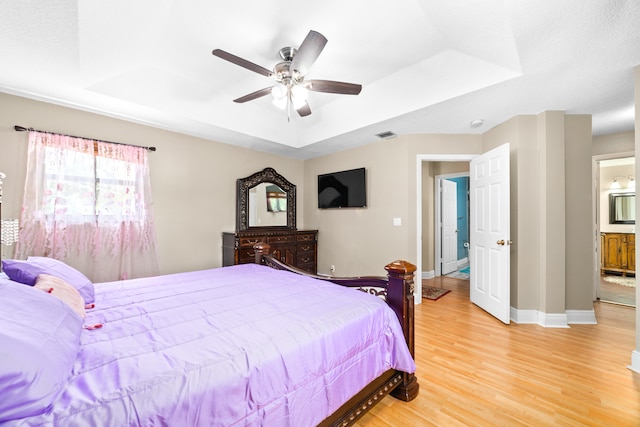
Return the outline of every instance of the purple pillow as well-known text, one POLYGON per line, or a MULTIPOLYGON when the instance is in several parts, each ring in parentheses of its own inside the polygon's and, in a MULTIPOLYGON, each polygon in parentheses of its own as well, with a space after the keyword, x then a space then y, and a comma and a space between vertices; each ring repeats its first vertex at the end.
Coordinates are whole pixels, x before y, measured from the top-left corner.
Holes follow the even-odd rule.
POLYGON ((2 260, 2 269, 11 280, 31 286, 35 284, 37 277, 41 274, 48 274, 62 279, 76 288, 83 298, 86 304, 93 303, 95 300, 93 283, 79 271, 61 261, 52 258, 44 257, 28 257, 26 261, 20 260, 2 260))
POLYGON ((66 387, 70 375, 79 350, 83 319, 79 316, 64 302, 40 290, 20 284, 5 281, 0 284, 0 361, 0 422, 38 415, 48 411, 66 387))

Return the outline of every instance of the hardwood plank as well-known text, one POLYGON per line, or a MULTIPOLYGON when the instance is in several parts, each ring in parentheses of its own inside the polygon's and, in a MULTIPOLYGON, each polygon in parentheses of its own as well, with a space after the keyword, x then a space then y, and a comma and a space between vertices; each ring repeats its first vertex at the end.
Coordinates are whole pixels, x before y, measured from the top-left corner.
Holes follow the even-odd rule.
POLYGON ((437 301, 423 300, 423 304, 416 305, 415 323, 417 376, 420 383, 420 395, 412 402, 402 402, 388 396, 355 424, 361 427, 424 426, 640 426, 640 375, 628 369, 635 342, 635 308, 598 302, 594 304, 598 325, 573 325, 569 328, 559 329, 544 328, 537 325, 503 324, 469 302, 469 281, 450 278, 437 278, 423 281, 428 285, 451 289, 450 293, 437 301))

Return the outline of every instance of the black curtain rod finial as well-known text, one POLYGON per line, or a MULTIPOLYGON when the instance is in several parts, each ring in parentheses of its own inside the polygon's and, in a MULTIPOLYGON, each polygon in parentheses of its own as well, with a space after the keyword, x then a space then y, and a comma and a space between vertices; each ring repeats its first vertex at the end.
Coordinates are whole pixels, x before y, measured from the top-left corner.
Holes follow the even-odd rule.
POLYGON ((87 138, 71 135, 45 131, 37 130, 33 128, 26 128, 22 126, 18 125, 14 125, 14 131, 33 131, 43 133, 54 134, 71 137, 76 138, 80 138, 84 139, 113 144, 122 145, 132 146, 146 149, 150 151, 156 151, 156 147, 150 146, 152 147, 144 146, 138 146, 133 144, 129 144, 109 141, 92 138, 87 138))

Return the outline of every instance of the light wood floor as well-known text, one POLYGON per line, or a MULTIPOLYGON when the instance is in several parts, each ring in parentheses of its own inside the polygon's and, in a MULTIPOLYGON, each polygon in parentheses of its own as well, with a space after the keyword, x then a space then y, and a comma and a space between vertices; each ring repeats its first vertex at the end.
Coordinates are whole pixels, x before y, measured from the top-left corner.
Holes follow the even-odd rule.
POLYGON ((357 425, 363 427, 392 426, 640 426, 640 375, 628 369, 635 344, 635 308, 596 302, 597 325, 575 325, 562 329, 545 328, 535 325, 503 324, 469 302, 469 281, 449 278, 428 279, 429 285, 444 287, 453 291, 436 301, 424 300, 415 310, 417 378, 420 384, 420 393, 414 401, 406 403, 388 396, 360 420, 357 425))

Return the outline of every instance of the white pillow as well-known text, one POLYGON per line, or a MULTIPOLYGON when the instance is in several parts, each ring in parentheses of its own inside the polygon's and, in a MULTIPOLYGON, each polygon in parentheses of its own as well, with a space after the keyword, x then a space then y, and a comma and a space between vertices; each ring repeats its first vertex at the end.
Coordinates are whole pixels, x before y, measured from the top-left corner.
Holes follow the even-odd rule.
POLYGON ((84 300, 76 288, 62 279, 48 274, 40 274, 37 278, 34 287, 50 294, 66 303, 77 313, 84 319, 86 315, 85 310, 85 305, 84 300))

